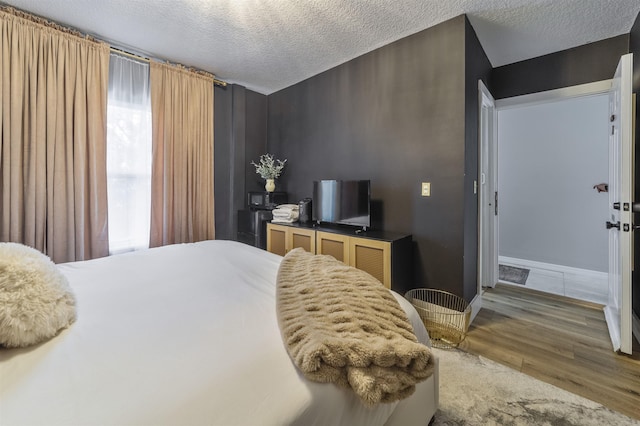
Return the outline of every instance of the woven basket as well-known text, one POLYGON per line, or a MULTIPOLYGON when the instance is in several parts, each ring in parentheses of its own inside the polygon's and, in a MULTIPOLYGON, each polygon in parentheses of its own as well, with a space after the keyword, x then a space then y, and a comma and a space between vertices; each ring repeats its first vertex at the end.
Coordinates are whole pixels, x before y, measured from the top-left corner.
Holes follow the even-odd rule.
POLYGON ((433 347, 448 349, 457 347, 465 338, 469 324, 471 313, 471 306, 463 299, 453 294, 441 290, 420 288, 411 290, 406 293, 405 297, 415 308, 419 314, 429 334, 433 347))

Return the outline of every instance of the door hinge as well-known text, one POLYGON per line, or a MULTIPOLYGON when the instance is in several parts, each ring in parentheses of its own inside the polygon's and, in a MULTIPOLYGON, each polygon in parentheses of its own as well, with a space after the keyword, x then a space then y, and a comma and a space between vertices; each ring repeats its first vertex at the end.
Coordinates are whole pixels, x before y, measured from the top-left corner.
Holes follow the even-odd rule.
POLYGON ((627 223, 626 222, 623 226, 623 230, 626 232, 629 232, 630 230, 630 225, 627 223))
POLYGON ((497 217, 498 213, 498 193, 497 190, 494 194, 494 204, 495 214, 497 217))

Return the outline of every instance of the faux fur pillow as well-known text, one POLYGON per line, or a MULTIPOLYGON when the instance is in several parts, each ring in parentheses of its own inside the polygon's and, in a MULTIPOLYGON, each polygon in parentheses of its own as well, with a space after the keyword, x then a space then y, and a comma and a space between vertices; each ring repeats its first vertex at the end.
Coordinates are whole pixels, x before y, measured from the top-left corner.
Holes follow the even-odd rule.
POLYGON ((35 249, 16 243, 0 243, 0 345, 7 347, 21 347, 37 344, 54 336, 62 329, 74 322, 76 318, 76 301, 66 278, 48 257, 35 249))

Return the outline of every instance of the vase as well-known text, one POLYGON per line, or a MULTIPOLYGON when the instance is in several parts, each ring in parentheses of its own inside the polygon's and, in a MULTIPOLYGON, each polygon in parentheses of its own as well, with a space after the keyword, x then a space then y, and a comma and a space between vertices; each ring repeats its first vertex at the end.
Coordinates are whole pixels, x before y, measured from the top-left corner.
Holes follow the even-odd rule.
POLYGON ((267 192, 273 192, 275 189, 275 184, 274 179, 266 179, 266 181, 265 188, 267 192))

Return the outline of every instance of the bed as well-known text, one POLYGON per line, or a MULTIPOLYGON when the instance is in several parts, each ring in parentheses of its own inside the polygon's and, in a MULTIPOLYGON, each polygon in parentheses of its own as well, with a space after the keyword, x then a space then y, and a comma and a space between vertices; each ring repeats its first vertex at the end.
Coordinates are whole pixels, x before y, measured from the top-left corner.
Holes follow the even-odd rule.
MULTIPOLYGON (((16 349, 0 349, 0 424, 5 425, 306 425, 426 425, 435 413, 438 401, 438 372, 419 384, 412 396, 399 402, 368 408, 349 390, 304 379, 291 361, 282 342, 275 311, 275 281, 281 257, 247 245, 230 241, 207 241, 198 243, 168 246, 99 259, 58 265, 59 270, 67 277, 77 299, 77 321, 54 338, 35 346, 16 349)), ((393 294, 409 316, 419 341, 429 344, 428 335, 416 312, 403 297, 393 294)))

